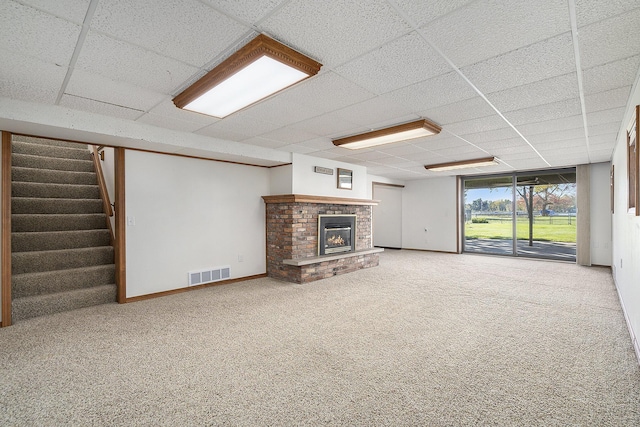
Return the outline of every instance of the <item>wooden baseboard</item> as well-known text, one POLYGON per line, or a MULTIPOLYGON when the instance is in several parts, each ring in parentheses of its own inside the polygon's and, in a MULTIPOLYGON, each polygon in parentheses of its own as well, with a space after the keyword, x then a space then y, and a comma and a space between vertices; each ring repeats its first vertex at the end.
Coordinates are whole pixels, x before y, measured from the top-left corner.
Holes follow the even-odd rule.
POLYGON ((232 279, 214 282, 188 287, 171 290, 144 295, 128 298, 124 302, 128 303, 141 301, 151 299, 172 295, 195 290, 209 287, 229 284, 267 277, 267 273, 264 273, 255 275, 232 279))
POLYGON ((623 300, 621 295, 615 275, 613 275, 613 279, 616 291, 627 326, 627 327, 635 354, 639 365, 640 365, 640 341, 633 328, 630 317, 629 317, 623 300))
POLYGON ((400 249, 405 250, 413 251, 428 252, 437 253, 454 254, 458 254, 458 252, 452 251, 433 250, 427 249, 404 248, 402 248, 400 249))

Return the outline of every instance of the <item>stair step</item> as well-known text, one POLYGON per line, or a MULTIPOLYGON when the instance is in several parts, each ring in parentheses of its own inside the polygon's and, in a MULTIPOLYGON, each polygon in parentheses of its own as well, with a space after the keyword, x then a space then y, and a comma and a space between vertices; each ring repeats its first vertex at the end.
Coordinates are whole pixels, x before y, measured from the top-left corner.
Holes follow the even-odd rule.
POLYGON ((90 160, 67 159, 53 158, 23 154, 12 154, 12 166, 43 169, 85 172, 94 172, 93 162, 90 160))
POLYGON ((90 153, 86 145, 79 145, 75 148, 55 146, 47 144, 37 144, 25 142, 20 142, 14 141, 12 144, 12 154, 23 154, 56 158, 86 160, 92 160, 90 153))
POLYGON ((107 228, 106 219, 106 215, 103 213, 99 214, 12 214, 12 232, 40 232, 74 230, 80 230, 103 229, 107 228))
POLYGON ((116 297, 116 285, 110 284, 83 289, 19 298, 12 299, 12 315, 14 322, 25 320, 30 318, 68 311, 98 305, 110 303, 115 303, 116 297))
POLYGON ((12 137, 12 142, 27 142, 33 144, 37 144, 42 145, 63 147, 72 148, 82 148, 87 146, 87 144, 68 141, 56 140, 34 137, 22 135, 17 135, 13 134, 12 137))
POLYGON ((20 274, 12 276, 12 297, 17 298, 61 292, 98 286, 115 283, 115 265, 111 264, 46 272, 41 272, 20 274))
POLYGON ((18 274, 49 271, 61 270, 114 263, 113 250, 112 246, 104 246, 100 247, 67 249, 44 251, 33 251, 12 253, 12 274, 18 274))
POLYGON ((12 181, 21 182, 33 182, 65 184, 97 185, 97 180, 95 172, 85 172, 67 171, 18 167, 13 166, 12 169, 12 181))
POLYGON ((42 198, 20 197, 13 197, 11 207, 12 213, 21 214, 58 214, 73 213, 77 214, 88 213, 104 213, 102 199, 62 199, 42 198))
POLYGON ((50 198, 81 199, 100 199, 100 194, 98 185, 55 184, 28 182, 12 182, 12 197, 50 198))
POLYGON ((44 251, 51 250, 81 248, 90 247, 109 246, 111 242, 108 229, 101 229, 99 230, 77 230, 63 231, 41 232, 25 232, 11 233, 12 252, 44 251))

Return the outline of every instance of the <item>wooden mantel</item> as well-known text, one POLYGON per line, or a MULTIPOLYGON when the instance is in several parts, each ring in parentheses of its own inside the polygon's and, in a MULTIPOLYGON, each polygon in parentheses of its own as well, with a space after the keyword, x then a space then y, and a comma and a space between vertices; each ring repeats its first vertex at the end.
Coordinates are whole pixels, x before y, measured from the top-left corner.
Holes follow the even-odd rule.
POLYGON ((262 196, 263 199, 266 204, 275 203, 309 203, 328 204, 351 205, 369 205, 371 206, 379 204, 379 200, 373 200, 349 198, 330 197, 322 196, 291 194, 284 195, 262 196))

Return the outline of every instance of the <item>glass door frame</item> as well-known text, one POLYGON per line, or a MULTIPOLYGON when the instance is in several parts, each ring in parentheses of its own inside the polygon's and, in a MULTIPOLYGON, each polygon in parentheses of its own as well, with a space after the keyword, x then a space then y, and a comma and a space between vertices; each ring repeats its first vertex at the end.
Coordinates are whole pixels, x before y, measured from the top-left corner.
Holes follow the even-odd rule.
MULTIPOLYGON (((460 218, 459 225, 461 229, 461 253, 508 256, 540 259, 559 260, 558 257, 539 255, 523 255, 518 253, 517 222, 517 197, 518 177, 538 174, 543 175, 547 175, 569 173, 576 173, 577 167, 568 167, 566 168, 558 168, 545 170, 519 171, 508 173, 501 173, 478 175, 464 175, 459 177, 460 185, 460 191, 459 200, 461 200, 459 212, 460 218), (511 253, 500 253, 473 251, 466 251, 465 212, 465 198, 464 194, 467 180, 474 180, 494 177, 492 178, 506 177, 511 177, 511 182, 512 198, 511 202, 512 206, 512 249, 511 253)), ((577 221, 577 211, 576 213, 576 223, 577 221)), ((577 259, 574 257, 573 262, 577 259)), ((577 179, 575 183, 577 187, 577 179)), ((531 208, 533 213, 533 205, 531 208)))

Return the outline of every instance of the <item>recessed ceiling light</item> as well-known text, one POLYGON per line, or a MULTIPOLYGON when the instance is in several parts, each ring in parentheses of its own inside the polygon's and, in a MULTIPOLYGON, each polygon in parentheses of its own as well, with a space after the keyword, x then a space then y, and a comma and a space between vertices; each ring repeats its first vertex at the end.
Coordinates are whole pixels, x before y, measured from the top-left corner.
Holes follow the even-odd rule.
POLYGON ((317 74, 322 64, 266 36, 261 34, 217 66, 173 99, 174 104, 180 108, 220 118, 227 116, 298 82, 317 74))
POLYGON ((435 164, 431 165, 424 165, 425 169, 432 171, 444 171, 474 167, 488 166, 498 164, 498 160, 494 157, 487 157, 485 158, 473 159, 462 161, 435 164))
POLYGON ((441 127, 425 119, 419 120, 369 132, 338 139, 332 141, 334 145, 345 148, 354 149, 358 149, 418 138, 437 134, 441 131, 441 127))

